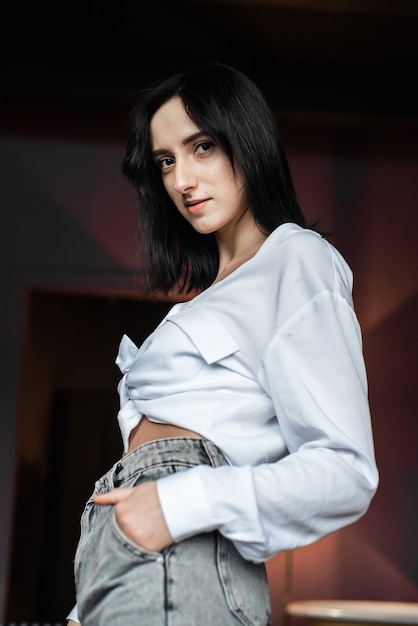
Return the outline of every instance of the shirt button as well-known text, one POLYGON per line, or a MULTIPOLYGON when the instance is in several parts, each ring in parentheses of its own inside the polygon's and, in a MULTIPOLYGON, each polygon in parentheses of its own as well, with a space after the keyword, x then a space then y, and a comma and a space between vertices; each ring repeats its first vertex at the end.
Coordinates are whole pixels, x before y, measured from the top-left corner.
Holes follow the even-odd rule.
POLYGON ((164 563, 164 559, 163 556, 159 556, 156 558, 156 562, 160 564, 163 564, 164 563))

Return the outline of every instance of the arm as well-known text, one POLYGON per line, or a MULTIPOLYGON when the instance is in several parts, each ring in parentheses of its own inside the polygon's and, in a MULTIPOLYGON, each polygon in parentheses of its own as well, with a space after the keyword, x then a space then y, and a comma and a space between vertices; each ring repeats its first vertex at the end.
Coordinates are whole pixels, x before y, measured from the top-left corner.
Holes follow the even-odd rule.
POLYGON ((308 544, 355 521, 364 514, 377 487, 378 478, 375 464, 367 392, 367 385, 359 327, 350 304, 339 295, 325 290, 308 302, 272 339, 264 355, 259 378, 262 385, 273 400, 280 428, 290 454, 277 462, 256 467, 199 467, 161 479, 157 483, 161 503, 170 533, 176 542, 195 533, 217 529, 233 542, 244 557, 256 561, 262 561, 280 551, 308 544))

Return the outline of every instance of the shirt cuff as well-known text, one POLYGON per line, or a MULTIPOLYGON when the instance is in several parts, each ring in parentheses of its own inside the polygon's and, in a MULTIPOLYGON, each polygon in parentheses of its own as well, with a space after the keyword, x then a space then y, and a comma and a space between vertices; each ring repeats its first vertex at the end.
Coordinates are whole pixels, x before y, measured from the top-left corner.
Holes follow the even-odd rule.
POLYGON ((231 541, 245 559, 257 561, 264 560, 265 539, 262 526, 259 519, 257 502, 255 498, 252 467, 246 466, 237 467, 225 466, 214 468, 204 464, 160 479, 156 482, 161 505, 168 528, 174 541, 178 542, 199 533, 217 530, 225 537, 231 541))
POLYGON ((67 620, 71 620, 70 619, 76 622, 80 623, 78 616, 77 604, 76 604, 66 618, 67 620))
POLYGON ((208 532, 216 529, 216 523, 212 518, 211 507, 202 484, 199 468, 178 472, 157 480, 157 489, 164 516, 172 538, 176 543, 201 532, 208 532))

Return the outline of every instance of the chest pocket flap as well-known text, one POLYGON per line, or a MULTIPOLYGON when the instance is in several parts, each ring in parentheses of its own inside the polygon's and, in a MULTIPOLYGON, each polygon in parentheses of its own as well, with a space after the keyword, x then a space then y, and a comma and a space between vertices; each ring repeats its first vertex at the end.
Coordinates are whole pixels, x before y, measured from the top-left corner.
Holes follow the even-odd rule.
POLYGON ((199 351, 206 362, 209 364, 216 362, 238 351, 239 348, 229 333, 218 319, 211 313, 204 309, 197 308, 183 310, 177 315, 170 317, 167 321, 175 324, 185 332, 199 351))

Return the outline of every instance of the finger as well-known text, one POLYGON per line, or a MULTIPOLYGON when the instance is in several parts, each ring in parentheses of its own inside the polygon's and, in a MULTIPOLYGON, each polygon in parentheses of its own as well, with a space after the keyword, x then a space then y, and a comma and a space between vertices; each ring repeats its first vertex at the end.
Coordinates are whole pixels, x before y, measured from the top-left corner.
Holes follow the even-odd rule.
POLYGON ((118 488, 110 491, 106 493, 96 495, 94 498, 95 503, 101 505, 112 505, 122 501, 128 497, 132 493, 132 488, 118 488))

